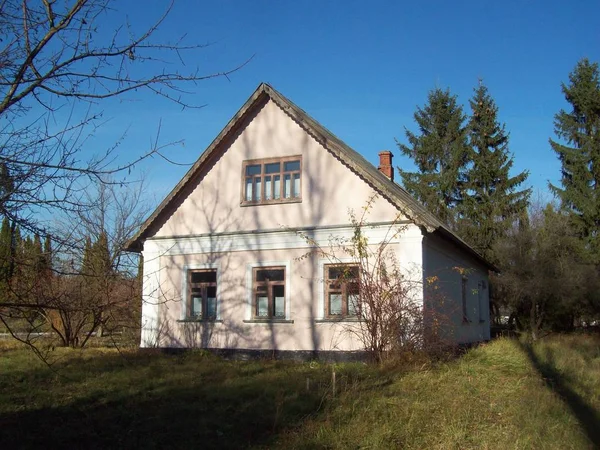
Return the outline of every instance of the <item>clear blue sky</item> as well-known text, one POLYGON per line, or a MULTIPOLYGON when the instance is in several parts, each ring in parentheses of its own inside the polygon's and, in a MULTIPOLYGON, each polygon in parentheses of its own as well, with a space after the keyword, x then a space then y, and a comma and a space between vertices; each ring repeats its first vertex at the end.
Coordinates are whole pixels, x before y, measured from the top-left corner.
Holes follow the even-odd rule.
MULTIPOLYGON (((516 170, 530 170, 528 185, 546 192, 548 181, 559 182, 559 164, 547 141, 553 134, 553 115, 566 105, 560 87, 581 56, 600 62, 600 1, 438 1, 414 2, 345 1, 241 1, 179 2, 159 33, 171 38, 186 33, 186 43, 213 43, 188 62, 206 74, 229 69, 254 56, 250 62, 227 80, 223 78, 200 83, 190 101, 207 106, 198 110, 186 110, 140 95, 133 100, 106 106, 105 117, 113 118, 93 143, 98 146, 128 128, 122 156, 133 156, 146 150, 162 121, 161 142, 184 140, 186 145, 171 148, 168 155, 176 161, 193 163, 262 80, 268 82, 376 165, 378 151, 386 148, 396 153, 395 164, 411 168, 410 161, 399 156, 394 139, 404 140, 404 127, 415 130, 413 115, 416 106, 424 104, 428 91, 437 86, 450 89, 469 110, 467 102, 478 79, 483 78, 499 107, 499 115, 510 133, 516 170)), ((149 177, 150 192, 160 201, 188 169, 160 161, 144 165, 149 177)), ((148 6, 160 2, 132 1, 122 5, 135 27, 147 23, 161 11, 148 6)))

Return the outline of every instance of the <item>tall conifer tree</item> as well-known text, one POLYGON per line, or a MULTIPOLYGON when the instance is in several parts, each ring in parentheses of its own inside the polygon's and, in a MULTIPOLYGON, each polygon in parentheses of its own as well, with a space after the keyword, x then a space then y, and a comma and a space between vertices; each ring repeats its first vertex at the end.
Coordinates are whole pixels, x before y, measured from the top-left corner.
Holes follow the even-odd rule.
POLYGON ((461 216, 459 230, 462 236, 490 261, 496 261, 493 249, 499 238, 505 235, 517 218, 525 216, 531 191, 531 189, 518 189, 526 181, 528 174, 527 170, 511 177, 510 171, 514 162, 509 150, 509 136, 505 129, 505 125, 498 120, 498 109, 486 86, 481 81, 474 91, 474 95, 469 102, 472 112, 467 126, 468 132, 469 144, 472 149, 472 162, 466 172, 466 183, 469 191, 461 206, 461 216))
POLYGON ((405 129, 408 145, 398 143, 399 150, 414 161, 418 172, 409 172, 398 168, 404 187, 433 213, 449 225, 454 226, 456 217, 456 206, 461 203, 464 192, 464 170, 469 158, 464 122, 466 118, 460 105, 448 89, 444 90, 437 88, 429 92, 427 103, 423 108, 418 107, 413 117, 418 126, 418 134, 405 129))
POLYGON ((563 207, 568 213, 575 228, 585 242, 593 261, 600 264, 600 88, 599 65, 583 58, 569 75, 569 85, 562 83, 562 89, 571 111, 560 110, 555 116, 555 133, 558 139, 557 141, 550 139, 550 145, 557 154, 561 164, 561 187, 550 184, 550 188, 559 198, 563 207))
POLYGON ((6 283, 11 279, 12 273, 12 266, 11 262, 12 258, 12 232, 10 223, 7 217, 3 217, 2 224, 0 231, 0 283, 6 283))

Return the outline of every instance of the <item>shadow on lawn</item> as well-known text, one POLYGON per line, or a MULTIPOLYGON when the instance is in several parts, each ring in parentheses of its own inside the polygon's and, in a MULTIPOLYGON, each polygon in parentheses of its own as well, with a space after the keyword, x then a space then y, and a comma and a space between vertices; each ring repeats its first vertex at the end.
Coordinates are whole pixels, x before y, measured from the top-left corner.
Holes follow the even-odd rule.
POLYGON ((600 418, 596 410, 589 405, 580 395, 568 386, 563 374, 557 369, 554 360, 554 355, 551 349, 546 348, 543 360, 535 354, 531 344, 520 343, 522 348, 529 358, 535 368, 542 377, 548 387, 556 393, 570 409, 577 419, 586 435, 595 448, 600 448, 600 418))
POLYGON ((216 360, 212 357, 193 356, 182 362, 179 356, 163 356, 161 369, 143 357, 119 373, 119 357, 109 357, 101 365, 109 369, 102 374, 98 361, 92 361, 76 369, 70 381, 56 382, 51 375, 31 372, 28 378, 11 380, 9 385, 2 379, 2 386, 11 388, 16 398, 36 397, 35 388, 53 390, 50 399, 72 393, 73 401, 56 401, 61 406, 27 410, 26 404, 0 416, 0 448, 245 448, 251 446, 268 446, 280 432, 299 426, 304 417, 320 414, 326 394, 327 371, 323 368, 308 374, 309 367, 266 361, 262 362, 232 363, 216 360), (313 385, 310 391, 306 390, 306 375, 312 376, 313 385), (201 364, 213 366, 215 370, 201 369, 201 364), (150 382, 144 378, 153 374, 157 380, 150 382), (98 384, 97 376, 104 380, 98 384))

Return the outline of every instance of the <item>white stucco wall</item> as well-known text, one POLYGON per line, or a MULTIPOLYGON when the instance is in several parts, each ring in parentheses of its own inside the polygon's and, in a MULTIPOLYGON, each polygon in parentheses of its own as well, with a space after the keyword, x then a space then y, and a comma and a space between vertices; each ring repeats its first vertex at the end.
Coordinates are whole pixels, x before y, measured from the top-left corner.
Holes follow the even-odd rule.
MULTIPOLYGON (((350 239, 354 230, 347 226, 309 231, 311 242, 297 232, 281 231, 255 234, 213 235, 199 238, 157 239, 146 241, 147 251, 152 250, 160 267, 152 272, 159 275, 149 280, 156 281, 158 300, 145 293, 145 299, 154 300, 143 308, 144 319, 143 346, 180 347, 203 347, 236 349, 319 350, 362 350, 364 345, 356 334, 357 325, 350 322, 333 322, 324 320, 324 299, 323 270, 324 264, 352 261, 339 248, 330 246, 333 240, 350 239), (251 302, 252 268, 261 266, 286 266, 286 323, 252 323, 251 302), (182 322, 185 317, 186 292, 184 275, 189 268, 217 268, 218 292, 217 296, 218 310, 217 323, 182 322), (327 252, 328 256, 321 253, 307 256, 316 244, 327 252)), ((421 256, 421 230, 413 225, 402 225, 402 233, 392 238, 398 226, 380 225, 362 230, 371 244, 389 242, 388 249, 396 255, 400 264, 418 281, 422 279, 421 256)))
POLYGON ((308 134, 270 99, 222 153, 217 161, 199 176, 199 182, 185 199, 158 227, 152 236, 159 237, 182 236, 206 233, 215 233, 260 230, 273 230, 283 227, 318 227, 345 224, 349 222, 348 209, 354 209, 360 217, 363 207, 369 204, 368 220, 372 222, 392 221, 399 215, 394 206, 381 197, 371 200, 375 193, 373 189, 308 134), (256 206, 240 206, 243 180, 242 173, 242 162, 247 160, 289 156, 302 156, 302 202, 256 206))

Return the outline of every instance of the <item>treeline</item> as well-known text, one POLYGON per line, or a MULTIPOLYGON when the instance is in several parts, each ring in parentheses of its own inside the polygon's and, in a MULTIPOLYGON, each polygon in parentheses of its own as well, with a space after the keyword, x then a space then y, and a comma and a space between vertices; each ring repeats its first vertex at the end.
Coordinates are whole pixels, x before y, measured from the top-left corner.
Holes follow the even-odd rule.
POLYGON ((4 217, 0 233, 0 291, 2 311, 0 320, 6 330, 19 340, 31 345, 35 344, 36 338, 48 332, 53 332, 64 346, 79 347, 85 346, 93 334, 101 335, 130 329, 135 335, 139 326, 140 293, 141 283, 140 276, 126 271, 118 271, 114 259, 119 255, 111 254, 107 233, 102 231, 94 240, 88 235, 82 247, 73 242, 61 252, 54 252, 51 239, 48 235, 43 242, 38 234, 23 236, 20 228, 4 217))
POLYGON ((596 325, 600 317, 600 299, 598 282, 600 267, 600 245, 598 238, 600 227, 600 85, 598 64, 582 58, 569 75, 569 83, 562 83, 562 91, 569 106, 555 115, 555 140, 550 139, 550 147, 559 158, 561 165, 561 186, 548 185, 556 197, 556 202, 547 204, 531 201, 531 189, 524 188, 529 172, 512 173, 513 157, 509 145, 509 134, 504 123, 500 121, 498 107, 482 80, 474 89, 467 114, 458 100, 450 91, 437 88, 430 92, 426 104, 415 112, 416 132, 405 129, 406 143, 397 142, 400 151, 414 161, 417 171, 411 172, 398 169, 406 189, 449 225, 481 254, 501 270, 492 277, 492 315, 496 326, 510 326, 530 333, 534 339, 544 330, 568 330, 581 326, 596 325))

